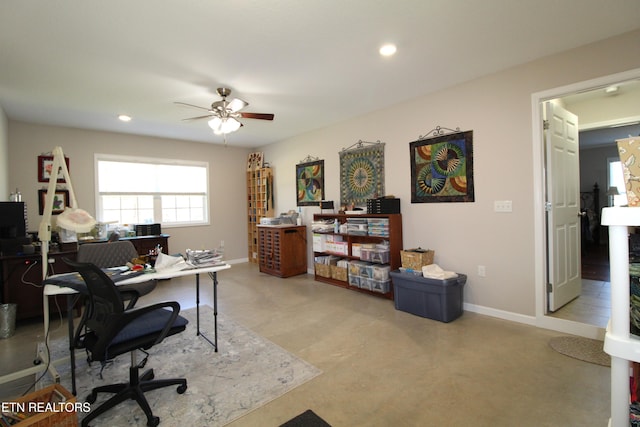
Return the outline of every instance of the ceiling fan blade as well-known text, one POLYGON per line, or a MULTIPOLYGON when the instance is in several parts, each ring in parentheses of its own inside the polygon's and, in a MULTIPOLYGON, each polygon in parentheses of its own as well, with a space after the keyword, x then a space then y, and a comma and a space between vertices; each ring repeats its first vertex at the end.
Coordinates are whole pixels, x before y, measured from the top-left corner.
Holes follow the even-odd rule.
POLYGON ((195 105, 182 102, 175 102, 173 103, 181 105, 195 108, 202 109, 209 111, 209 108, 205 107, 203 107, 195 105))
POLYGON ((227 107, 230 111, 235 113, 249 105, 247 102, 240 99, 235 98, 233 99, 227 103, 227 107))
POLYGON ((240 116, 244 118, 256 119, 267 120, 273 120, 274 118, 274 114, 261 113, 241 112, 240 111, 240 116))
POLYGON ((216 115, 212 114, 208 114, 208 115, 199 116, 182 119, 182 121, 188 121, 201 119, 206 118, 214 117, 216 115))

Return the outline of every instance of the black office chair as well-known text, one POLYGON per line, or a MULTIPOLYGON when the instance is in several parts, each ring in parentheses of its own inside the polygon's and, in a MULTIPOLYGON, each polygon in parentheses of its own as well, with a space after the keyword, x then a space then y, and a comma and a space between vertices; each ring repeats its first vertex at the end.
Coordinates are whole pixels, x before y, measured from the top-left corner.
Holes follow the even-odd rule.
MULTIPOLYGON (((84 243, 79 245, 76 260, 82 263, 91 263, 101 268, 107 268, 124 266, 139 256, 133 244, 127 240, 121 240, 102 243, 84 243)), ((129 285, 125 285, 118 288, 122 294, 124 300, 128 302, 127 309, 132 308, 136 303, 138 298, 149 293, 154 290, 157 284, 157 280, 153 280, 129 285)))
POLYGON ((180 395, 187 390, 187 379, 171 379, 153 380, 154 376, 152 368, 139 375, 139 370, 146 364, 146 359, 139 364, 135 362, 137 349, 146 350, 163 341, 165 337, 184 331, 188 322, 185 318, 179 316, 180 306, 178 302, 165 302, 139 308, 125 309, 121 294, 111 279, 98 267, 90 263, 79 263, 65 259, 66 263, 79 272, 87 285, 89 296, 87 308, 86 325, 87 330, 80 337, 76 346, 87 349, 89 362, 98 360, 104 368, 106 362, 123 353, 131 352, 130 378, 128 383, 113 384, 94 388, 85 401, 92 403, 96 401, 98 393, 107 392, 116 394, 98 407, 93 409, 82 421, 82 426, 86 427, 90 421, 116 405, 128 399, 136 400, 146 415, 148 426, 158 426, 160 417, 154 416, 143 392, 178 384, 177 391, 180 395))

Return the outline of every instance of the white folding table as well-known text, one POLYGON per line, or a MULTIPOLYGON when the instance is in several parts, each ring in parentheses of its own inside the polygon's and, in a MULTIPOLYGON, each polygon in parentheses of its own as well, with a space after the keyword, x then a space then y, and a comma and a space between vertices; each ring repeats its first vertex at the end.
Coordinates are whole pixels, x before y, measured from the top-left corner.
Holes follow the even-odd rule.
MULTIPOLYGON (((117 282, 117 286, 143 282, 151 280, 162 280, 194 275, 196 279, 196 336, 201 336, 213 346, 215 351, 218 352, 217 335, 217 273, 230 268, 230 264, 211 266, 172 271, 162 271, 137 275, 117 282), (214 336, 213 341, 200 331, 200 317, 199 313, 200 293, 200 274, 208 274, 212 280, 213 294, 214 336)), ((74 275, 78 273, 65 273, 51 276, 44 281, 45 286, 43 292, 44 335, 48 347, 49 329, 49 296, 66 295, 68 299, 67 310, 69 329, 69 345, 72 382, 72 393, 76 395, 75 366, 75 350, 73 346, 74 327, 73 322, 73 306, 72 297, 80 292, 68 287, 47 283, 51 279, 58 281, 66 276, 74 275)), ((36 366, 0 378, 0 384, 24 376, 42 371, 44 368, 40 366, 36 366)), ((43 364, 52 372, 55 382, 59 382, 60 378, 55 370, 53 361, 49 363, 48 354, 41 354, 43 364)))

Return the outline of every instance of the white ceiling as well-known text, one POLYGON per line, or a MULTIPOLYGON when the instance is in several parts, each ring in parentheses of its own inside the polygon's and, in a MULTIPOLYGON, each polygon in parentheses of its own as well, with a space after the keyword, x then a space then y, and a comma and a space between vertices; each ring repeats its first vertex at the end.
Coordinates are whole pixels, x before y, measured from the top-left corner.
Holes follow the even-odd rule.
POLYGON ((276 114, 273 122, 244 119, 244 127, 227 137, 229 144, 252 147, 268 144, 370 112, 502 69, 622 33, 640 28, 640 0, 173 0, 66 0, 48 1, 26 0, 0 0, 0 104, 11 120, 148 135, 222 144, 222 137, 213 135, 205 121, 185 122, 181 119, 201 114, 200 110, 175 105, 174 100, 207 107, 218 98, 214 90, 219 86, 231 87, 233 95, 251 103, 244 111, 276 114), (397 43, 398 53, 392 58, 381 58, 376 51, 383 42, 397 43), (133 116, 133 121, 125 124, 116 119, 121 112, 133 116))

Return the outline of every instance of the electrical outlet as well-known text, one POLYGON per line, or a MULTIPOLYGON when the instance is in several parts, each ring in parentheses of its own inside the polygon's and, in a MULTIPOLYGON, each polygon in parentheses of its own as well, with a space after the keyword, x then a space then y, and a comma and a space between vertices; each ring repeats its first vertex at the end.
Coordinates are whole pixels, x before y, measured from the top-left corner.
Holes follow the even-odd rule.
POLYGON ((49 258, 48 261, 49 264, 53 264, 57 261, 55 259, 51 258, 49 258))
POLYGON ((220 247, 221 249, 224 248, 224 244, 225 244, 224 240, 221 240, 220 243, 220 247))
POLYGON ((478 273, 478 276, 482 277, 486 277, 486 267, 483 265, 479 265, 477 269, 478 273))

